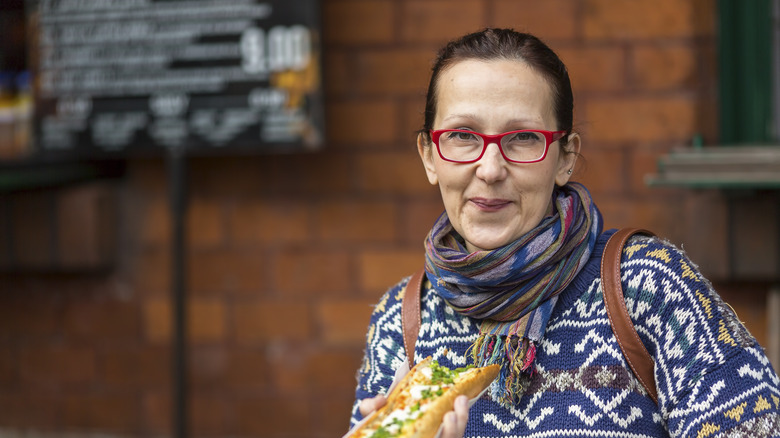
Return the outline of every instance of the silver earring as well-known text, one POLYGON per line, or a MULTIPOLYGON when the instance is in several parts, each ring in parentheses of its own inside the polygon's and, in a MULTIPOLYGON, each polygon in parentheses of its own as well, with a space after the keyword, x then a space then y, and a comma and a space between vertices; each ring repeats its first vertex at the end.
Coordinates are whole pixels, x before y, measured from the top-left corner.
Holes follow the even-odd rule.
POLYGON ((573 169, 570 169, 566 172, 570 175, 571 175, 573 171, 571 170, 573 169))

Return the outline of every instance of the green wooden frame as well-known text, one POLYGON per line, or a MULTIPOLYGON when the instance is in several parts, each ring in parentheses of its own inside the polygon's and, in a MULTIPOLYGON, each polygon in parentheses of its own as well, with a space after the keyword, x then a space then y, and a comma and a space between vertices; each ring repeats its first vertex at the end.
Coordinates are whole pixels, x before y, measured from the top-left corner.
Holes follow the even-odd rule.
POLYGON ((773 7, 772 0, 718 0, 718 31, 720 119, 720 144, 768 144, 777 142, 776 133, 780 127, 776 127, 773 112, 773 43, 773 7))

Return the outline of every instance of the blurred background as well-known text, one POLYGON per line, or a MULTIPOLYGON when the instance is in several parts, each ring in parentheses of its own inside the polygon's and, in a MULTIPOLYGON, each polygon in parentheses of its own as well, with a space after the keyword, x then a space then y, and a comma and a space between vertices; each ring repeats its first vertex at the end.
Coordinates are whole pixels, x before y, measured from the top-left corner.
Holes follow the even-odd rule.
POLYGON ((766 349, 777 367, 780 350, 780 249, 779 54, 778 0, 385 0, 215 1, 1 0, 0 5, 0 437, 339 437, 346 431, 370 312, 384 290, 419 268, 423 260, 422 240, 443 208, 436 188, 428 185, 415 148, 415 131, 421 127, 425 90, 436 49, 450 39, 490 25, 535 33, 557 51, 569 68, 575 93, 575 127, 585 139, 575 178, 590 187, 608 227, 643 226, 685 249, 766 349))

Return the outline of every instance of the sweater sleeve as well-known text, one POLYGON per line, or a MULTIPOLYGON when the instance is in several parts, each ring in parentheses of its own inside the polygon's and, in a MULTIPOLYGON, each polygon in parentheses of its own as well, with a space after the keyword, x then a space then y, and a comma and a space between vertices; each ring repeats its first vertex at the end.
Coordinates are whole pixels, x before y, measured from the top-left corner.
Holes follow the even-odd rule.
POLYGON ((780 436, 780 381, 763 350, 734 313, 681 250, 656 238, 632 238, 625 248, 621 265, 626 303, 640 337, 655 361, 655 374, 661 411, 671 436, 683 437, 738 436, 767 437, 780 436))
POLYGON ((386 393, 392 382, 396 369, 406 361, 402 329, 401 302, 404 288, 409 279, 405 280, 393 287, 384 294, 372 313, 366 337, 366 346, 362 363, 357 375, 358 381, 355 400, 353 407, 350 428, 363 418, 358 409, 358 405, 361 400, 386 393))

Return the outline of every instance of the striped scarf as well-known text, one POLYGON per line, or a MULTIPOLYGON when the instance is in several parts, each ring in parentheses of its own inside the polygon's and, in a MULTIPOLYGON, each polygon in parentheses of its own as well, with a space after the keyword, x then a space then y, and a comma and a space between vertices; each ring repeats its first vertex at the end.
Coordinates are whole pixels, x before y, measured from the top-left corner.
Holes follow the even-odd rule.
POLYGON ((470 253, 464 246, 463 239, 452 227, 446 212, 439 217, 426 239, 426 273, 436 293, 460 314, 480 320, 480 335, 470 349, 473 362, 480 366, 496 363, 502 365, 498 383, 503 390, 500 398, 508 405, 516 403, 526 386, 532 373, 537 344, 541 339, 558 296, 573 279, 586 263, 602 230, 601 216, 586 188, 579 183, 570 183, 554 190, 549 212, 539 225, 515 241, 494 250, 470 253))

